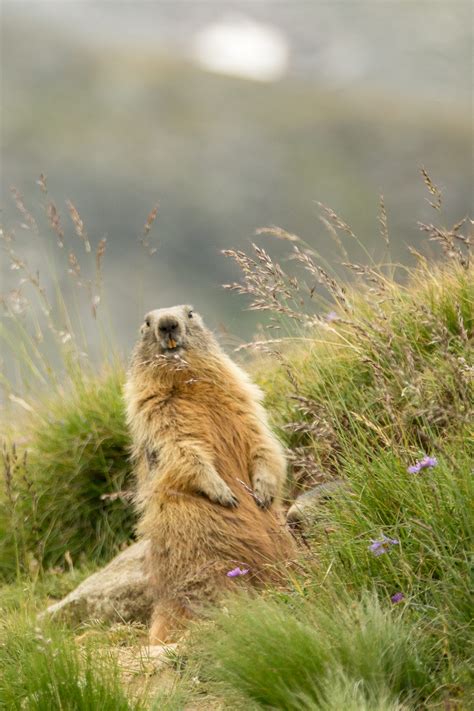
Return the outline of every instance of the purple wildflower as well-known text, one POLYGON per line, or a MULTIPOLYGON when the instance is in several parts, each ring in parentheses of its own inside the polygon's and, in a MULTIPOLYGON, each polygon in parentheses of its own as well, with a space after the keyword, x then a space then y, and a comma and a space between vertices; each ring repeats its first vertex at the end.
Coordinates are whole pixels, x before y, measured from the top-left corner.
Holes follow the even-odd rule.
POLYGON ((413 474, 419 473, 422 470, 426 468, 431 468, 436 467, 438 463, 437 458, 428 456, 424 456, 421 460, 417 461, 414 465, 410 465, 407 469, 408 473, 413 474))
POLYGON ((384 535, 382 535, 381 539, 377 540, 372 540, 371 544, 368 548, 373 554, 373 555, 377 557, 387 552, 392 545, 398 545, 399 541, 396 539, 390 538, 384 535))
POLYGON ((330 312, 326 314, 325 319, 329 323, 334 321, 339 320, 339 318, 338 314, 334 311, 330 311, 330 312))
POLYGON ((249 569, 242 569, 239 567, 234 568, 234 569, 227 572, 227 577, 236 577, 247 574, 249 571, 249 569))
POLYGON ((402 601, 405 597, 403 592, 398 592, 394 594, 390 598, 392 603, 396 604, 402 601))

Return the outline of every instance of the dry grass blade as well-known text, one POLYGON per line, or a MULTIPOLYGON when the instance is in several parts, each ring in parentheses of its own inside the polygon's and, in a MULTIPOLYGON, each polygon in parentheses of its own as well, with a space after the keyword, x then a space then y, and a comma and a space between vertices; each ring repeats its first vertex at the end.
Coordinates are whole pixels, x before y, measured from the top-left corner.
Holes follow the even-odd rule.
POLYGON ((156 219, 158 212, 158 203, 150 212, 145 223, 143 232, 144 236, 148 235, 156 219))
POLYGON ((422 265, 426 266, 428 262, 427 258, 412 246, 408 246, 408 250, 410 254, 411 254, 416 258, 420 265, 422 265))
POLYGON ((157 249, 156 247, 152 247, 148 236, 155 222, 158 212, 159 206, 160 205, 156 204, 149 214, 145 223, 142 233, 141 237, 139 239, 140 244, 144 247, 148 254, 151 256, 156 253, 157 249))
POLYGON ((4 441, 2 445, 2 458, 4 478, 5 486, 5 490, 9 504, 13 507, 15 503, 15 495, 13 487, 13 471, 15 467, 16 459, 16 451, 15 442, 11 446, 11 452, 8 451, 6 442, 4 441))
POLYGON ((349 255, 342 242, 338 235, 337 231, 331 223, 331 222, 321 215, 320 214, 319 219, 322 223, 338 247, 343 257, 347 260, 349 259, 349 255))
POLYGON ((98 293, 94 293, 91 281, 89 280, 87 285, 90 305, 92 317, 95 319, 97 318, 97 309, 100 303, 101 299, 100 295, 98 293))
POLYGON ((303 265, 305 269, 315 277, 318 282, 324 286, 341 306, 345 311, 350 312, 351 310, 351 305, 347 298, 344 288, 339 285, 336 280, 327 274, 325 270, 314 262, 307 252, 302 252, 298 247, 294 246, 294 258, 303 265))
POLYGON ((321 208, 328 219, 336 228, 344 232, 352 238, 358 240, 355 234, 348 224, 338 216, 336 212, 331 208, 327 206, 320 202, 317 202, 317 205, 321 208))
POLYGON ((273 261, 266 251, 252 243, 257 259, 253 259, 240 250, 222 250, 223 255, 233 258, 243 273, 243 283, 234 282, 223 287, 251 297, 250 310, 269 311, 291 318, 301 323, 308 323, 309 317, 301 309, 301 300, 298 295, 299 287, 297 280, 286 274, 279 264, 273 261))
POLYGON ((80 265, 76 256, 73 252, 70 252, 68 256, 69 268, 68 273, 75 277, 79 285, 81 285, 80 279, 81 271, 80 265))
POLYGON ((369 282, 375 285, 377 293, 381 294, 386 292, 387 288, 387 283, 384 276, 372 268, 367 266, 349 262, 343 262, 341 265, 349 269, 359 276, 364 278, 369 282))
POLYGON ((86 230, 85 229, 84 224, 76 208, 73 203, 67 199, 66 204, 68 208, 70 216, 75 228, 76 233, 82 240, 84 244, 85 251, 89 253, 91 251, 91 247, 86 230))
POLYGON ((457 223, 453 228, 449 229, 442 227, 438 227, 433 224, 427 224, 418 222, 421 231, 428 233, 430 241, 438 242, 446 255, 458 262, 467 270, 470 264, 470 238, 462 235, 458 231, 462 223, 457 223), (465 249, 465 253, 461 247, 455 242, 460 242, 465 249))
POLYGON ((52 229, 55 233, 57 237, 58 241, 58 246, 62 248, 64 245, 64 231, 61 224, 60 220, 60 216, 56 207, 54 203, 50 202, 47 206, 47 215, 49 223, 52 229))
POLYGON ((460 303, 456 303, 456 313, 459 331, 460 336, 464 343, 468 343, 469 339, 469 335, 467 331, 465 326, 461 308, 460 303))
POLYGON ((94 295, 92 289, 92 284, 89 284, 89 295, 91 306, 91 311, 94 318, 97 318, 97 309, 101 301, 102 277, 102 262, 106 249, 107 240, 104 236, 98 243, 95 257, 96 267, 95 286, 96 292, 94 295))
POLYGON ((433 209, 440 211, 442 203, 442 193, 441 191, 432 180, 426 169, 423 166, 420 170, 422 176, 425 184, 430 194, 435 198, 435 202, 427 200, 433 209))
POLYGON ((240 345, 234 348, 234 352, 237 353, 246 350, 255 350, 272 355, 275 353, 269 346, 283 343, 283 339, 277 338, 279 339, 274 339, 256 340, 246 343, 240 345))
POLYGON ((134 491, 130 489, 125 489, 127 490, 122 490, 110 493, 101 494, 100 499, 107 502, 112 502, 117 500, 121 500, 125 502, 129 502, 133 501, 134 497, 134 491))
POLYGON ((386 209, 383 195, 380 195, 379 200, 379 211, 378 220, 380 227, 380 233, 388 249, 390 248, 389 232, 388 227, 388 221, 386 209))
POLYGON ((13 402, 23 408, 25 411, 30 412, 34 412, 34 408, 22 398, 13 394, 14 393, 10 393, 8 397, 11 402, 13 402))
POLYGON ((96 252, 96 269, 99 276, 101 275, 102 263, 103 258, 106 250, 106 245, 107 239, 104 237, 99 241, 96 252))
POLYGON ((37 181, 36 181, 40 188, 43 193, 46 194, 48 193, 47 184, 47 179, 45 174, 41 173, 37 181))
POLYGON ((354 240, 372 264, 375 263, 372 256, 365 246, 353 231, 351 227, 331 208, 320 202, 315 203, 322 209, 328 220, 336 230, 339 229, 354 240))
POLYGON ((275 226, 264 226, 266 227, 258 228, 255 232, 256 235, 268 234, 282 240, 292 242, 301 242, 301 239, 297 235, 290 233, 282 228, 275 226))
POLYGON ((35 220, 26 207, 24 203, 24 199, 18 189, 14 186, 10 186, 10 191, 13 197, 13 199, 18 210, 23 217, 26 222, 21 226, 31 228, 38 234, 38 226, 35 220))

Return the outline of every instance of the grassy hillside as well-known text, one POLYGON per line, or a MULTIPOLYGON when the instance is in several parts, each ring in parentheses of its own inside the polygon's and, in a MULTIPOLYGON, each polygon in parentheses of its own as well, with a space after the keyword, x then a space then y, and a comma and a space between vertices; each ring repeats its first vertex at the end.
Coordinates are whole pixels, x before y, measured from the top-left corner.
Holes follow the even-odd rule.
MULTIPOLYGON (((9 671, 0 686, 0 705, 18 699, 29 708, 89 708, 78 696, 90 683, 92 698, 107 698, 111 708, 192 708, 370 710, 469 708, 472 701, 470 658, 472 636, 469 556, 472 544, 472 524, 474 273, 469 257, 468 222, 449 229, 426 226, 430 238, 442 246, 439 261, 431 262, 419 255, 415 268, 374 265, 347 265, 357 280, 336 280, 297 237, 279 232, 290 248, 292 269, 288 273, 258 246, 253 254, 229 252, 243 270, 242 281, 230 286, 246 295, 253 309, 271 311, 279 328, 270 340, 255 342, 249 349, 265 351, 249 361, 263 387, 274 425, 288 447, 292 464, 288 498, 312 485, 337 478, 345 482, 326 503, 301 541, 301 557, 288 572, 288 584, 255 597, 235 594, 206 621, 195 626, 170 660, 173 683, 141 696, 120 684, 115 660, 99 678, 89 668, 83 630, 38 629, 54 654, 70 659, 72 686, 62 686, 67 665, 54 664, 35 673, 12 674, 13 667, 36 670, 41 648, 22 627, 46 599, 61 594, 79 578, 81 565, 95 565, 100 556, 110 555, 132 532, 132 518, 124 491, 130 484, 126 461, 127 439, 120 397, 122 372, 83 379, 35 404, 22 429, 23 442, 14 456, 9 443, 2 509, 5 573, 10 582, 2 592, 1 653, 9 671), (81 653, 77 659, 69 641, 75 636, 81 653)), ((116 634, 104 629, 99 636, 101 649, 117 646, 116 634)), ((334 213, 330 218, 336 231, 355 237, 334 213)))
POLYGON ((468 709, 469 650, 472 640, 472 603, 468 553, 472 540, 472 483, 473 441, 472 342, 473 272, 462 267, 424 267, 412 274, 406 289, 389 284, 378 314, 358 292, 350 320, 337 326, 327 341, 322 334, 301 353, 286 355, 284 364, 267 379, 268 401, 295 456, 295 484, 341 477, 349 483, 327 503, 306 540, 309 548, 288 592, 269 593, 266 598, 250 603, 246 600, 231 602, 226 613, 197 635, 195 657, 203 675, 214 683, 242 691, 260 707, 289 709, 398 708, 436 707, 443 699, 468 709))

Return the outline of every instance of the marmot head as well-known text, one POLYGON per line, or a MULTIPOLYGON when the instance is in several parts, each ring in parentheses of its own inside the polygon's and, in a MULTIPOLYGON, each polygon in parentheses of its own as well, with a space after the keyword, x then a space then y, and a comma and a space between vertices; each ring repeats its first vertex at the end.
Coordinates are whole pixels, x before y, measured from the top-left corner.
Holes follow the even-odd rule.
POLYGON ((200 315, 189 305, 181 305, 173 307, 157 309, 149 312, 145 317, 140 330, 141 334, 141 350, 146 352, 149 356, 167 356, 184 354, 192 349, 196 349, 202 353, 211 350, 216 345, 213 336, 206 328, 200 315))

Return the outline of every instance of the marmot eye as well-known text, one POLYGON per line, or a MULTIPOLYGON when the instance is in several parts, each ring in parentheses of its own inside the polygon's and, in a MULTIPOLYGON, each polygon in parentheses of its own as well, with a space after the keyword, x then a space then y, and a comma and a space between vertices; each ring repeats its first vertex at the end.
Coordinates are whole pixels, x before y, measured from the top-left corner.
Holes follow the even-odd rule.
POLYGON ((150 318, 146 318, 145 321, 145 325, 148 327, 150 327, 151 323, 150 318))
POLYGON ((188 317, 191 318, 193 318, 193 311, 189 311, 188 313, 188 317))

